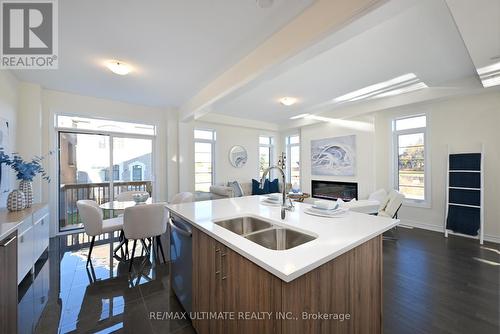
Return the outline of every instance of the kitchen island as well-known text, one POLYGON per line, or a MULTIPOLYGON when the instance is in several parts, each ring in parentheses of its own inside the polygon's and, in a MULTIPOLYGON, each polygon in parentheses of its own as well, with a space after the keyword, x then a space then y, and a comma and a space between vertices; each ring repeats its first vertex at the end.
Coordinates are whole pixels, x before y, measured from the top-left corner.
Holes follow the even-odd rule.
MULTIPOLYGON (((167 206, 175 219, 192 226, 192 259, 184 259, 192 264, 192 309, 193 325, 199 333, 382 333, 382 241, 381 234, 397 225, 400 221, 352 212, 336 218, 325 218, 308 215, 303 211, 311 205, 297 202, 294 211, 288 212, 285 220, 280 220, 280 208, 261 204, 262 196, 243 197, 172 205, 167 206), (289 235, 307 236, 296 246, 291 242, 288 249, 276 250, 264 239, 252 238, 260 231, 230 231, 229 223, 241 224, 243 219, 261 224, 269 223, 273 226, 266 229, 290 229, 289 235)), ((171 280, 177 280, 173 271, 171 280)))

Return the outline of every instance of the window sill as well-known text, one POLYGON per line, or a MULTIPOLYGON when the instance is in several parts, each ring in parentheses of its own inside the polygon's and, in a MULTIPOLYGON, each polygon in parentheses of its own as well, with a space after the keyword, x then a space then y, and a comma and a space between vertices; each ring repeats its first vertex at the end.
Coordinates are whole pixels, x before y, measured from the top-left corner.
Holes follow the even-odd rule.
POLYGON ((431 208, 431 204, 430 201, 423 200, 404 200, 403 205, 403 206, 410 207, 425 208, 429 209, 431 208))

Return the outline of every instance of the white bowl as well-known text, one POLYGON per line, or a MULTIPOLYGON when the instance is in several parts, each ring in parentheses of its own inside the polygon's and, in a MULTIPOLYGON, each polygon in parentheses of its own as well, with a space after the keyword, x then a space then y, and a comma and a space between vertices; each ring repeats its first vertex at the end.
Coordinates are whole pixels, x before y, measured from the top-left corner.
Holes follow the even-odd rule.
POLYGON ((148 200, 149 196, 149 194, 147 193, 136 193, 138 194, 134 194, 132 197, 135 203, 142 203, 148 200))
POLYGON ((318 208, 326 210, 330 210, 335 209, 338 205, 337 203, 333 201, 323 200, 317 200, 315 201, 314 202, 314 206, 318 208))

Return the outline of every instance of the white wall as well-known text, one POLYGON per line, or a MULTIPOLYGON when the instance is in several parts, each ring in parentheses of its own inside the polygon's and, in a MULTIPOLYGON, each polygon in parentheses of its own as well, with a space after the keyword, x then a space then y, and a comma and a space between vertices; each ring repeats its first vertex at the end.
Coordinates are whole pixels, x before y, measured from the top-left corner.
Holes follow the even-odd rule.
POLYGON ((193 132, 195 128, 216 130, 216 139, 215 152, 216 156, 215 171, 215 183, 218 184, 234 180, 241 182, 250 182, 252 178, 258 178, 258 158, 259 136, 262 135, 274 136, 276 144, 274 152, 274 156, 275 162, 281 148, 279 144, 279 135, 276 131, 262 130, 240 126, 232 126, 223 124, 195 121, 189 122, 179 122, 179 187, 180 191, 194 191, 194 147, 193 132), (231 165, 228 158, 230 148, 235 145, 240 145, 246 148, 248 153, 248 162, 243 168, 236 168, 231 165))
MULTIPOLYGON (((16 140, 16 134, 17 114, 18 106, 19 84, 18 80, 7 70, 0 70, 0 117, 8 121, 10 130, 9 135, 9 141, 11 153, 17 149, 16 140)), ((2 175, 2 182, 8 181, 10 189, 15 189, 18 185, 14 174, 12 171, 9 175, 2 175)), ((0 207, 5 207, 6 203, 7 193, 0 193, 0 207)))
POLYGON ((373 167, 375 162, 374 151, 374 142, 375 138, 373 120, 373 116, 362 116, 348 121, 338 120, 308 126, 301 128, 301 185, 304 192, 311 193, 311 179, 318 180, 349 182, 358 182, 358 198, 365 198, 374 190, 375 182, 375 171, 373 167), (311 175, 311 140, 329 138, 343 136, 356 135, 356 167, 357 171, 355 176, 317 176, 311 175))
MULTIPOLYGON (((19 100, 17 138, 17 151, 26 161, 36 156, 43 156, 42 147, 42 141, 37 139, 42 138, 42 132, 41 93, 42 91, 40 85, 26 82, 19 83, 19 100)), ((36 176, 33 181, 33 199, 35 203, 42 201, 42 180, 40 176, 36 176)))
MULTIPOLYGON (((154 194, 157 200, 165 201, 178 192, 178 185, 175 180, 177 167, 177 138, 176 129, 177 117, 175 112, 164 109, 147 107, 103 99, 83 96, 49 90, 42 90, 42 153, 57 149, 57 136, 54 126, 54 114, 68 114, 86 117, 95 117, 116 120, 152 124, 157 126, 157 132, 155 152, 155 182, 156 190, 154 194)), ((57 231, 57 224, 55 220, 57 207, 57 197, 53 194, 57 194, 57 161, 55 156, 49 160, 49 169, 53 182, 49 184, 43 183, 43 201, 50 202, 53 217, 52 234, 57 231)), ((33 137, 26 140, 33 141, 33 137)))
POLYGON ((405 115, 419 114, 426 111, 428 118, 428 147, 431 151, 431 208, 403 207, 400 216, 404 223, 443 232, 444 227, 447 143, 454 152, 473 151, 480 149, 480 143, 485 143, 485 235, 487 239, 500 241, 500 206, 498 201, 500 196, 500 92, 494 92, 431 103, 415 105, 378 112, 375 117, 376 139, 376 188, 391 188, 390 161, 392 136, 390 127, 391 119, 405 115))

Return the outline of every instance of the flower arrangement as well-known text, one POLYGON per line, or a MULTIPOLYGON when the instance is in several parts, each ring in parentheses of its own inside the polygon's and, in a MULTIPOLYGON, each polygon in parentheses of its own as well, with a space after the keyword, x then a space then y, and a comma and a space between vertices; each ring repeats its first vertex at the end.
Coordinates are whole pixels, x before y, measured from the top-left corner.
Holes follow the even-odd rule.
POLYGON ((42 178, 50 182, 50 178, 46 172, 40 162, 45 158, 43 157, 34 157, 31 161, 27 161, 23 160, 21 156, 15 154, 12 158, 12 163, 11 167, 15 170, 17 179, 27 181, 33 181, 33 179, 37 174, 41 174, 42 178))
MULTIPOLYGON (((16 153, 13 153, 12 158, 4 152, 3 148, 0 148, 0 165, 5 164, 9 166, 16 172, 16 176, 18 180, 27 181, 31 182, 36 175, 41 174, 42 178, 50 183, 50 178, 45 170, 41 164, 41 163, 45 157, 40 157, 36 156, 29 161, 25 161, 21 156, 16 153)), ((49 155, 53 153, 50 151, 49 155)))
POLYGON ((0 148, 0 164, 12 165, 11 164, 11 160, 9 156, 10 155, 5 154, 5 153, 3 149, 4 148, 0 148))

